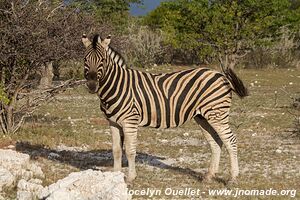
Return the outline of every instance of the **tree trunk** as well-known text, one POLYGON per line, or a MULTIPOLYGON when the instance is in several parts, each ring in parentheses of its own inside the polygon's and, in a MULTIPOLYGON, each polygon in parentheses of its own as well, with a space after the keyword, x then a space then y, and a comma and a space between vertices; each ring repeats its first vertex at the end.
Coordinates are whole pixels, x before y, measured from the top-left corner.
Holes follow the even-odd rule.
POLYGON ((0 118, 2 132, 6 134, 15 132, 14 131, 14 125, 13 110, 12 106, 7 105, 2 105, 1 116, 1 120, 0 118))
POLYGON ((54 75, 53 72, 53 62, 47 62, 49 63, 45 63, 41 68, 41 72, 40 70, 41 76, 40 82, 39 84, 39 88, 43 89, 52 87, 52 80, 54 75))

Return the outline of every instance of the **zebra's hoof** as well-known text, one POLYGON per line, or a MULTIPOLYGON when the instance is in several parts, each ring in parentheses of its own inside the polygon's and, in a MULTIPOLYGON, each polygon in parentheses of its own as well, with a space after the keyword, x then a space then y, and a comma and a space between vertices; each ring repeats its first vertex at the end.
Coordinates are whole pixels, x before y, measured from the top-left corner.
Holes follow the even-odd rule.
POLYGON ((136 173, 132 173, 134 174, 130 174, 125 178, 125 182, 130 185, 132 185, 133 182, 137 176, 136 173))
POLYGON ((210 173, 209 173, 205 174, 205 175, 203 179, 203 182, 206 183, 210 183, 214 180, 212 179, 215 179, 215 175, 210 173))
POLYGON ((229 187, 236 187, 238 184, 238 182, 236 178, 232 178, 227 182, 226 186, 229 187))

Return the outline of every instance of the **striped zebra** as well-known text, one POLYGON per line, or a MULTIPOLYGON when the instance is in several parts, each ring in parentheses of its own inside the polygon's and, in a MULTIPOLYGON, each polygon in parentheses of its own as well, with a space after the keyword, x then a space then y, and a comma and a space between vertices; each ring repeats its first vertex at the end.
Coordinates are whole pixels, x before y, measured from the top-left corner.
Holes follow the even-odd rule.
POLYGON ((231 180, 235 181, 239 172, 237 154, 236 136, 231 130, 229 126, 229 113, 233 91, 241 98, 247 96, 248 92, 242 82, 231 69, 225 70, 223 74, 207 68, 190 69, 177 72, 162 74, 151 74, 128 68, 125 63, 121 55, 119 54, 109 46, 111 40, 110 36, 103 40, 96 34, 91 42, 84 33, 82 41, 86 49, 84 60, 84 74, 87 81, 87 86, 91 93, 97 93, 100 99, 100 108, 104 113, 109 122, 112 136, 112 147, 114 162, 114 171, 121 171, 122 145, 122 137, 124 137, 125 151, 128 161, 128 172, 127 181, 130 182, 134 180, 136 176, 135 162, 137 139, 137 131, 139 126, 147 126, 157 128, 170 128, 177 127, 194 118, 197 123, 202 127, 205 137, 210 145, 212 156, 209 169, 206 175, 206 180, 211 180, 218 171, 220 158, 221 148, 224 143, 230 157, 231 165, 231 180))

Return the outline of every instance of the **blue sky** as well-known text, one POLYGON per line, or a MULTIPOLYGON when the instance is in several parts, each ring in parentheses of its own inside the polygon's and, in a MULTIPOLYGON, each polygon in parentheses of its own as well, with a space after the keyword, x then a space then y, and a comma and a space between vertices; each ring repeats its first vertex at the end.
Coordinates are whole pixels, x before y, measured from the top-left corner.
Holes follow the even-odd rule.
POLYGON ((160 3, 161 2, 166 0, 143 0, 144 4, 141 6, 140 6, 136 4, 132 4, 131 6, 130 13, 135 16, 139 16, 147 14, 148 12, 156 8, 160 3))

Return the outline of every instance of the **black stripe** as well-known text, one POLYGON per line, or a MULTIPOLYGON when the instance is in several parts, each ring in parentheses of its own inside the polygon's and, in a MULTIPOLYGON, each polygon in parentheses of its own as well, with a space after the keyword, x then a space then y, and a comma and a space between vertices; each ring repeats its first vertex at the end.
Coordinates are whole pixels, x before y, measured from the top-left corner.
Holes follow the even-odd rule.
MULTIPOLYGON (((125 100, 129 92, 128 88, 127 90, 126 88, 126 92, 125 94, 121 100, 121 101, 113 111, 109 114, 107 114, 108 118, 112 117, 113 116, 119 112, 120 112, 120 110, 124 104, 125 102, 125 100)), ((132 99, 132 94, 130 94, 130 96, 127 102, 126 103, 126 104, 130 103, 130 102, 132 99)))
POLYGON ((107 96, 102 100, 106 102, 110 105, 109 106, 108 108, 112 105, 114 104, 122 98, 126 98, 127 95, 126 94, 128 94, 129 86, 130 76, 129 78, 129 73, 127 73, 127 71, 123 69, 121 70, 124 70, 121 79, 121 83, 119 89, 118 86, 118 81, 120 81, 120 80, 116 80, 116 83, 115 81, 114 86, 107 96), (118 94, 112 99, 108 101, 108 97, 109 98, 116 93, 118 94), (124 85, 126 77, 128 80, 128 84, 124 85), (122 94, 125 89, 126 91, 125 95, 122 97, 122 94), (125 87, 126 85, 126 89, 125 87))
POLYGON ((142 108, 142 102, 138 93, 136 83, 135 75, 133 71, 131 69, 132 83, 133 83, 132 86, 132 90, 134 94, 134 96, 137 102, 136 103, 141 106, 141 112, 143 113, 140 113, 141 118, 141 122, 143 120, 144 116, 143 117, 144 112, 142 108))
MULTIPOLYGON (((209 69, 202 69, 194 75, 194 76, 188 83, 183 90, 178 98, 177 105, 176 103, 175 118, 175 122, 177 126, 179 125, 180 117, 182 113, 180 113, 182 105, 184 101, 187 96, 188 92, 192 89, 192 87, 197 79, 199 79, 200 76, 203 75, 204 72, 208 70, 209 69)), ((180 80, 178 81, 182 81, 184 80, 180 80)))
MULTIPOLYGON (((156 90, 150 80, 148 76, 146 75, 148 74, 143 74, 146 80, 146 82, 148 86, 149 87, 151 92, 154 99, 156 114, 157 118, 156 123, 156 128, 160 127, 161 121, 161 111, 160 104, 157 91, 156 90)), ((152 80, 154 81, 153 78, 154 77, 150 74, 148 75, 150 75, 152 80)))
POLYGON ((227 91, 216 97, 209 101, 203 105, 201 106, 204 107, 211 103, 212 102, 213 102, 225 96, 231 92, 231 90, 227 90, 227 91))
POLYGON ((112 95, 111 93, 116 90, 114 88, 117 86, 116 81, 120 81, 120 74, 121 74, 120 72, 121 68, 115 67, 112 68, 116 69, 110 73, 113 73, 109 80, 105 85, 105 86, 102 91, 101 90, 100 96, 103 96, 104 94, 110 87, 111 86, 113 85, 114 86, 109 93, 111 95, 112 95), (115 82, 113 82, 115 76, 117 76, 115 82))
POLYGON ((172 82, 168 92, 168 97, 170 100, 170 98, 173 94, 175 90, 178 83, 183 76, 195 70, 196 69, 192 69, 190 70, 184 71, 178 74, 177 77, 174 78, 173 82, 172 82))
MULTIPOLYGON (((151 106, 149 98, 144 86, 144 84, 141 78, 141 75, 145 76, 142 73, 142 72, 137 71, 138 85, 140 88, 142 92, 143 97, 140 98, 144 98, 146 105, 147 109, 146 114, 147 112, 147 120, 148 120, 146 124, 143 126, 149 126, 151 123, 151 106)), ((143 105, 142 103, 141 106, 143 105)))
MULTIPOLYGON (((201 88, 201 91, 200 91, 195 99, 196 102, 203 94, 212 84, 214 82, 221 76, 220 74, 216 74, 211 78, 210 78, 204 86, 204 87, 201 88)), ((186 121, 187 120, 190 113, 195 105, 193 104, 191 104, 184 114, 184 121, 186 121)))
POLYGON ((169 128, 170 126, 170 101, 167 97, 164 91, 163 85, 164 81, 166 81, 169 77, 170 79, 170 74, 166 75, 160 78, 158 82, 158 87, 160 90, 163 96, 163 100, 165 104, 165 107, 161 109, 165 109, 166 115, 166 127, 169 128))
MULTIPOLYGON (((205 116, 207 112, 209 112, 216 109, 227 108, 229 109, 230 108, 229 104, 228 106, 224 106, 213 108, 215 109, 210 108, 205 111, 202 115, 205 116)), ((223 117, 223 119, 224 119, 224 118, 223 117)))

